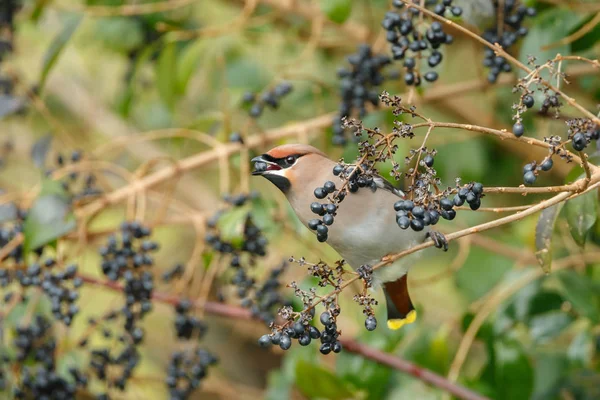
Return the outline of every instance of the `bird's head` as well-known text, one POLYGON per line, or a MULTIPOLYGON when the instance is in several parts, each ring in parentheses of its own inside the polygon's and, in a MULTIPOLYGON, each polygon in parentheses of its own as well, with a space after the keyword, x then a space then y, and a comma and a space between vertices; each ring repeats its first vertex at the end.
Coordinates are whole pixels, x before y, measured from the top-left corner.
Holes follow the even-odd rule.
POLYGON ((297 144, 287 144, 276 147, 261 155, 250 160, 255 163, 255 169, 251 174, 262 176, 269 180, 283 192, 287 193, 296 182, 308 178, 316 172, 318 161, 327 158, 325 154, 319 150, 309 145, 297 144))

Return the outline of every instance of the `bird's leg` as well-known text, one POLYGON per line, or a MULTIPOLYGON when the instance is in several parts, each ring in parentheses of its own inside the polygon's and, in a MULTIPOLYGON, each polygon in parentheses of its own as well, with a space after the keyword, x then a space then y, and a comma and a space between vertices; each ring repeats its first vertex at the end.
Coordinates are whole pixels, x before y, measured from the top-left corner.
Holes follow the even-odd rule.
POLYGON ((448 242, 445 236, 441 233, 437 231, 430 231, 426 233, 426 238, 431 238, 431 239, 434 243, 435 247, 438 248, 442 249, 445 251, 449 250, 448 249, 448 242))

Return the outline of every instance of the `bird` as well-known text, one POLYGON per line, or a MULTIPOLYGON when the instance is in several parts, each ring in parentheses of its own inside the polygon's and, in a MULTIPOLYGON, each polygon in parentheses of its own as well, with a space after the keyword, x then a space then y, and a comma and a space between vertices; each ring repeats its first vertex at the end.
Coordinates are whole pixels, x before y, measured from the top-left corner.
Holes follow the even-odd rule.
MULTIPOLYGON (((442 238, 432 234, 428 227, 418 232, 411 229, 401 230, 396 223, 396 212, 393 206, 398 200, 406 198, 404 193, 380 176, 375 175, 372 187, 348 193, 336 211, 335 222, 328 227, 327 242, 355 270, 364 265, 374 265, 387 255, 400 252, 423 242, 429 237, 435 242, 442 238)), ((302 224, 308 227, 309 221, 315 218, 315 214, 311 211, 311 203, 315 202, 314 189, 329 181, 342 183, 340 176, 334 175, 333 170, 338 163, 328 158, 326 154, 312 146, 304 144, 286 144, 278 146, 251 160, 256 165, 252 175, 264 177, 283 192, 302 224)), ((376 269, 373 274, 373 288, 382 287, 385 295, 387 314, 387 325, 389 329, 396 330, 415 321, 417 315, 408 290, 408 271, 417 256, 412 255, 395 261, 389 265, 376 269)))

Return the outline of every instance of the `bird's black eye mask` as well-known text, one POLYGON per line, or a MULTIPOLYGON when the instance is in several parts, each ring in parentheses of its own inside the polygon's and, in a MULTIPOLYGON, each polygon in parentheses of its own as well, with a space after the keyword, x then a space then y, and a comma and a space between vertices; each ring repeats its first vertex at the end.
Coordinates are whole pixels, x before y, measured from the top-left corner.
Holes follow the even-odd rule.
POLYGON ((259 157, 254 158, 253 160, 255 163, 255 170, 252 174, 260 174, 266 171, 272 171, 284 169, 291 167, 301 155, 297 154, 284 157, 280 158, 274 158, 268 154, 264 154, 259 157))

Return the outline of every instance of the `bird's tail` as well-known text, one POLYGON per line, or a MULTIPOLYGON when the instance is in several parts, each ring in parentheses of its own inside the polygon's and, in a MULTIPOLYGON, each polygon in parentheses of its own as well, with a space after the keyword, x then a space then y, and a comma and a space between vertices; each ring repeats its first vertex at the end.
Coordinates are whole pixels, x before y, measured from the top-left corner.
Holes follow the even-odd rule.
POLYGON ((407 274, 406 274, 395 281, 385 282, 384 285, 384 292, 386 297, 387 309, 387 324, 389 329, 396 330, 407 324, 413 323, 416 319, 416 310, 415 310, 409 295, 407 283, 407 274))

